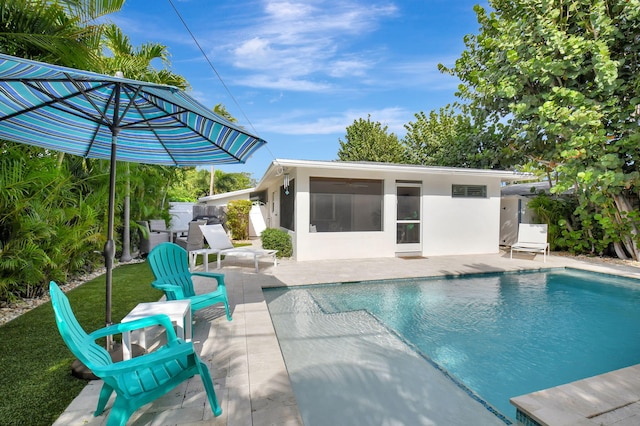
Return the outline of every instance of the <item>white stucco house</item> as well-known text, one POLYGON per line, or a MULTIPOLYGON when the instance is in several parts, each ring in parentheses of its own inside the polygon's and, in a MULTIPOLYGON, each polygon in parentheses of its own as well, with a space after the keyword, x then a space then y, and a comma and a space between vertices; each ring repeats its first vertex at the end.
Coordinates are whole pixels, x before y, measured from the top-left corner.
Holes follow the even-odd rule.
MULTIPOLYGON (((265 226, 287 230, 292 238, 295 259, 300 261, 328 259, 497 253, 500 245, 501 186, 507 182, 534 180, 533 175, 507 171, 435 167, 366 162, 318 161, 277 159, 273 161, 257 186, 249 190, 237 191, 235 199, 245 198, 253 200, 265 226)), ((198 200, 207 204, 228 202, 231 192, 198 200)))

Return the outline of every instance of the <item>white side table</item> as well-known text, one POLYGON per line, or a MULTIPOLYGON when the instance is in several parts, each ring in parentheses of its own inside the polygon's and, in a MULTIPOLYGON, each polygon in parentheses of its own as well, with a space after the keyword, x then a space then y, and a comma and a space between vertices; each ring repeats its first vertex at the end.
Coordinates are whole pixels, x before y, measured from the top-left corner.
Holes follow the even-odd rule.
POLYGON ((193 271, 195 268, 198 254, 203 256, 203 264, 205 272, 208 272, 208 259, 210 254, 215 254, 221 251, 218 249, 205 248, 201 249, 193 250, 188 252, 189 257, 190 271, 193 271))
MULTIPOLYGON (((164 301, 144 303, 139 304, 128 314, 122 319, 122 323, 158 314, 164 314, 168 316, 172 322, 176 324, 176 333, 177 337, 190 341, 192 337, 191 306, 190 300, 175 300, 171 301, 164 301)), ((123 343, 123 360, 131 359, 131 332, 124 332, 122 337, 123 343)), ((146 349, 146 333, 144 329, 137 330, 140 345, 146 349)))

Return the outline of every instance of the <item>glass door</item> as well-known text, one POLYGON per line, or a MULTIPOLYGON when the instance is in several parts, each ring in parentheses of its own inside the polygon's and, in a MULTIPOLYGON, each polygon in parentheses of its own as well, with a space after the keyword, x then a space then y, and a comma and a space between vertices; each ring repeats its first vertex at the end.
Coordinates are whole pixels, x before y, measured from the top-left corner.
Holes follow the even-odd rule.
POLYGON ((396 219, 397 223, 396 252, 421 252, 421 185, 417 184, 413 185, 409 184, 397 184, 397 215, 396 219))

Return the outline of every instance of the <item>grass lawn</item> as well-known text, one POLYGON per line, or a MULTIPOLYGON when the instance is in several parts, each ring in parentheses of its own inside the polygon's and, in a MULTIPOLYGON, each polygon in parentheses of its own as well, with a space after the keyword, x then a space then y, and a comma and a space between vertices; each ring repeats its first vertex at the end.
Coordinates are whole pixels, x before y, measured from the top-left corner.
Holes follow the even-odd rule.
MULTIPOLYGON (((0 379, 0 425, 51 425, 85 386, 87 382, 73 377, 70 373, 70 367, 75 358, 67 348, 57 330, 51 303, 47 302, 0 327, 0 364, 2 368, 0 379)), ((153 276, 146 262, 120 266, 113 270, 112 321, 117 323, 140 302, 158 301, 163 293, 151 287, 153 276)), ((104 326, 105 318, 105 277, 102 275, 72 290, 67 294, 76 317, 88 333, 104 326)))

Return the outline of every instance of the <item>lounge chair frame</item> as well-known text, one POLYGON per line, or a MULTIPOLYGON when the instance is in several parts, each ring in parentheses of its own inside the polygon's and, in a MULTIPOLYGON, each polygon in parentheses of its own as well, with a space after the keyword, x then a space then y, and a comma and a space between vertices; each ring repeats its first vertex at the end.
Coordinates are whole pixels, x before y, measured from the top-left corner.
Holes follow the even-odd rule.
POLYGON ((546 257, 549 253, 550 247, 549 243, 547 242, 548 226, 547 224, 528 224, 522 223, 519 224, 518 237, 518 241, 511 246, 510 253, 510 257, 512 260, 514 251, 520 252, 541 253, 543 254, 543 262, 546 263, 546 257))
POLYGON ((220 269, 221 265, 222 256, 234 256, 253 257, 255 269, 256 272, 259 272, 259 259, 265 257, 273 259, 274 268, 277 266, 277 254, 278 250, 273 250, 248 247, 235 247, 221 224, 214 224, 210 225, 201 225, 200 228, 206 241, 209 246, 209 250, 213 252, 217 252, 217 268, 220 269))

